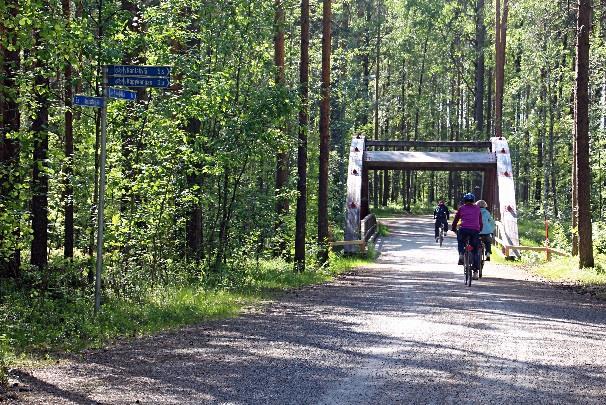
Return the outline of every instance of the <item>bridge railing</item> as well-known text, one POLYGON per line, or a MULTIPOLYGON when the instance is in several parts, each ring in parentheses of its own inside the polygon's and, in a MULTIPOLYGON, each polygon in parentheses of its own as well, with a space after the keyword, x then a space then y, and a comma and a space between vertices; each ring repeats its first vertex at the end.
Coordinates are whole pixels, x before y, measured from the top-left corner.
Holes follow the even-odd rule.
POLYGON ((547 246, 549 245, 541 246, 531 246, 511 245, 505 242, 503 235, 504 235, 504 227, 503 223, 499 221, 495 221, 496 225, 496 230, 494 240, 495 244, 501 246, 502 251, 506 258, 512 256, 511 253, 514 251, 530 251, 545 252, 547 262, 550 261, 553 254, 560 256, 570 257, 572 254, 547 246))
POLYGON ((361 231, 362 239, 358 240, 340 241, 335 241, 330 243, 331 247, 352 246, 358 246, 360 253, 365 253, 368 243, 374 241, 378 234, 378 222, 374 214, 369 214, 360 223, 361 227, 361 231))

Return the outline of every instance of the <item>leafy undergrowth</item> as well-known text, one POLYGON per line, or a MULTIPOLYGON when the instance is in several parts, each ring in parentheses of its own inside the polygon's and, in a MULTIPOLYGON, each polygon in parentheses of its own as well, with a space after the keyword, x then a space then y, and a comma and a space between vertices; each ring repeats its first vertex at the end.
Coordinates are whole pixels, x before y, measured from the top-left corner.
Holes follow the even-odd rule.
POLYGON ((57 296, 56 292, 41 293, 36 291, 26 291, 4 286, 0 303, 0 382, 6 378, 6 371, 10 363, 23 364, 32 361, 41 361, 58 353, 102 346, 115 339, 134 337, 172 329, 206 320, 236 316, 246 307, 274 297, 277 292, 307 285, 322 283, 355 267, 369 263, 367 259, 333 257, 329 268, 317 270, 309 269, 301 273, 294 272, 291 264, 280 260, 262 261, 238 272, 237 279, 230 282, 229 287, 185 285, 160 286, 148 289, 136 298, 131 297, 105 296, 101 311, 96 317, 93 313, 93 297, 89 292, 73 291, 57 296))
POLYGON ((389 229, 387 225, 380 223, 378 223, 378 230, 377 232, 379 236, 384 237, 388 236, 389 234, 389 229))

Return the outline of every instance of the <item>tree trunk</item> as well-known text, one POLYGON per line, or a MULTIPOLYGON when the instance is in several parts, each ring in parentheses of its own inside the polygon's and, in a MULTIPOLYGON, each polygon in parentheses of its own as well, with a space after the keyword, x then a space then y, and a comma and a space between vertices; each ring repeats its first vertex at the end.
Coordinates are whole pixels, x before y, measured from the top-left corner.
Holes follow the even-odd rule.
POLYGON ((306 228, 307 218, 306 214, 307 206, 307 135, 309 119, 308 115, 309 81, 309 47, 310 27, 309 0, 301 0, 301 49, 299 73, 299 78, 300 86, 299 95, 301 103, 299 113, 299 127, 298 131, 299 139, 297 155, 297 185, 298 195, 297 200, 296 223, 295 248, 295 260, 296 270, 301 272, 305 270, 305 256, 306 228))
MULTIPOLYGON (((288 180, 288 176, 289 172, 288 151, 281 150, 277 152, 276 161, 276 167, 275 186, 276 192, 275 209, 277 217, 276 229, 278 233, 281 233, 284 223, 284 217, 288 211, 288 200, 284 195, 288 180)), ((285 14, 282 0, 275 0, 275 22, 274 51, 274 61, 276 68, 276 83, 278 87, 284 87, 285 83, 285 35, 284 31, 285 19, 285 14)), ((286 242, 284 235, 280 235, 276 255, 283 255, 286 251, 286 242)))
MULTIPOLYGON (((69 60, 65 62, 64 73, 65 88, 64 93, 64 102, 66 109, 64 116, 65 124, 65 139, 64 148, 65 158, 63 170, 65 183, 63 195, 64 205, 64 258, 69 259, 73 258, 74 248, 74 200, 72 179, 73 175, 74 148, 73 135, 73 125, 72 104, 73 91, 72 80, 72 66, 69 60)), ((62 8, 65 24, 69 28, 71 17, 71 0, 62 0, 62 8)))
POLYGON ((535 203, 543 203, 542 206, 545 206, 547 199, 543 199, 543 191, 547 192, 547 188, 543 189, 542 185, 545 181, 544 160, 545 139, 545 135, 547 124, 547 119, 545 111, 547 100, 546 101, 547 93, 545 86, 546 75, 544 69, 541 69, 541 89, 539 99, 540 99, 539 114, 539 118, 540 122, 539 127, 539 135, 537 141, 537 162, 536 166, 537 172, 535 179, 534 198, 535 203))
MULTIPOLYGON (((7 136, 8 134, 17 132, 20 128, 20 115, 17 101, 19 93, 16 79, 20 66, 19 50, 17 43, 16 35, 8 35, 10 28, 4 26, 4 21, 0 20, 0 37, 7 38, 6 48, 0 40, 0 178, 0 200, 4 200, 9 204, 19 204, 16 186, 20 180, 19 171, 19 153, 20 145, 17 139, 7 136)), ((21 263, 20 252, 17 243, 20 236, 19 221, 10 211, 0 211, 0 253, 0 277, 18 277, 21 263)), ((9 0, 6 4, 11 17, 15 19, 18 14, 18 2, 9 0)))
POLYGON ((318 207, 318 242, 319 246, 318 259, 321 265, 328 263, 328 181, 329 155, 330 131, 330 69, 331 47, 331 0, 323 0, 323 14, 322 23, 323 27, 322 46, 322 69, 320 116, 320 139, 319 172, 318 207))
POLYGON ((501 12, 500 0, 496 0, 496 15, 495 38, 495 110, 495 136, 502 137, 502 121, 503 103, 504 81, 505 54, 506 46, 506 37, 508 13, 508 0, 503 0, 502 17, 501 12))
MULTIPOLYGON (((32 226, 33 236, 31 248, 31 264, 39 268, 46 268, 48 261, 47 251, 48 245, 48 149, 49 143, 48 132, 49 97, 50 91, 49 79, 43 75, 46 70, 42 55, 37 55, 34 67, 36 72, 34 93, 36 102, 35 115, 31 126, 34 147, 33 154, 32 197, 32 226)), ((38 28, 34 34, 35 50, 42 49, 45 45, 42 41, 41 35, 38 28)))
POLYGON ((423 88, 425 68, 429 35, 429 33, 426 33, 423 51, 421 66, 417 91, 417 97, 415 110, 414 133, 414 140, 417 141, 418 139, 419 115, 420 113, 419 106, 421 103, 421 99, 423 88))
MULTIPOLYGON (((379 114, 380 92, 380 68, 381 46, 381 17, 382 17, 380 5, 377 12, 377 18, 378 22, 375 49, 375 97, 373 109, 374 113, 374 140, 379 140, 379 114)), ((378 170, 374 170, 373 193, 373 204, 375 209, 379 207, 381 200, 380 196, 381 190, 381 184, 380 173, 378 170)))
POLYGON ((370 38, 371 16, 372 7, 371 2, 367 2, 365 16, 364 49, 362 53, 363 79, 363 91, 364 111, 362 115, 361 125, 365 127, 368 122, 368 117, 370 109, 369 95, 370 77, 370 38))
POLYGON ((476 130, 478 134, 482 133, 484 125, 483 101, 484 91, 484 77, 485 71, 484 48, 486 29, 484 22, 484 0, 477 0, 476 15, 476 53, 475 76, 475 103, 474 116, 476 123, 476 130))
MULTIPOLYGON (((203 186, 203 178, 202 167, 196 163, 192 172, 187 175, 186 179, 188 188, 192 191, 195 197, 191 203, 186 221, 186 236, 187 256, 193 257, 195 261, 199 261, 203 259, 204 255, 203 246, 203 212, 201 202, 203 186)), ((194 145, 196 137, 200 136, 201 122, 198 118, 189 118, 185 130, 190 138, 189 142, 194 145)))
POLYGON ((575 115, 574 119, 576 143, 576 165, 577 169, 578 211, 579 263, 580 268, 594 267, 592 235, 591 200, 591 178, 589 136, 589 98, 588 94, 589 82, 589 59, 591 16, 592 9, 591 0, 578 0, 576 63, 575 98, 575 115))
POLYGON ((492 127, 491 125, 492 121, 492 111, 493 107, 492 96, 493 98, 492 89, 492 85, 493 81, 492 74, 492 68, 489 68, 488 71, 487 91, 486 108, 486 135, 488 139, 492 136, 492 127))
POLYGON ((550 88, 549 103, 549 114, 548 143, 549 147, 548 151, 549 157, 548 159, 549 163, 549 167, 546 171, 550 174, 551 180, 551 188, 550 189, 553 207, 553 214, 554 218, 558 218, 559 214, 556 181, 557 174, 556 173, 556 166, 554 163, 554 146, 555 142, 554 138, 555 114, 555 110, 557 107, 557 102, 556 95, 550 93, 553 93, 553 88, 550 88))

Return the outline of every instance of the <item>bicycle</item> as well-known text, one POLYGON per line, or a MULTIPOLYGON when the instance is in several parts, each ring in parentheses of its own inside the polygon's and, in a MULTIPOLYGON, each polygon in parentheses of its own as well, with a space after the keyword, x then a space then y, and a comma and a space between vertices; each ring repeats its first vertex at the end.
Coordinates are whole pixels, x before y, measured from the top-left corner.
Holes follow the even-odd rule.
POLYGON ((441 226, 440 224, 439 235, 438 239, 439 241, 439 246, 442 247, 445 233, 446 233, 446 225, 442 224, 441 226))
POLYGON ((474 270, 479 270, 479 277, 475 279, 481 278, 481 263, 480 268, 476 267, 474 254, 479 254, 479 251, 474 253, 474 249, 472 244, 470 242, 470 236, 465 236, 465 244, 463 256, 463 260, 465 281, 465 285, 471 286, 474 270))
POLYGON ((471 286, 473 277, 474 260, 473 253, 473 246, 469 242, 469 238, 466 238, 464 254, 463 255, 464 271, 465 285, 471 286))
POLYGON ((480 237, 479 244, 479 252, 478 250, 479 258, 479 271, 478 278, 481 279, 482 277, 482 272, 484 265, 486 257, 485 252, 486 254, 485 247, 483 240, 480 237))

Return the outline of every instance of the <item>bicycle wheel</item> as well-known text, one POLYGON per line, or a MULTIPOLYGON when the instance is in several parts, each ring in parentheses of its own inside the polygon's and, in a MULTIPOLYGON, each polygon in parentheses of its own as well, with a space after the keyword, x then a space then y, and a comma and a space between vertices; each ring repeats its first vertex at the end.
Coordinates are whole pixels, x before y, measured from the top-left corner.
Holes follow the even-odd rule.
POLYGON ((440 228, 439 239, 439 246, 442 247, 444 238, 444 232, 442 227, 440 228))
POLYGON ((471 286, 472 280, 472 275, 473 259, 470 252, 466 250, 464 254, 464 269, 465 285, 470 286, 471 286))
POLYGON ((483 241, 480 245, 480 253, 479 251, 480 257, 479 276, 478 278, 482 278, 482 273, 485 261, 485 249, 483 241))

